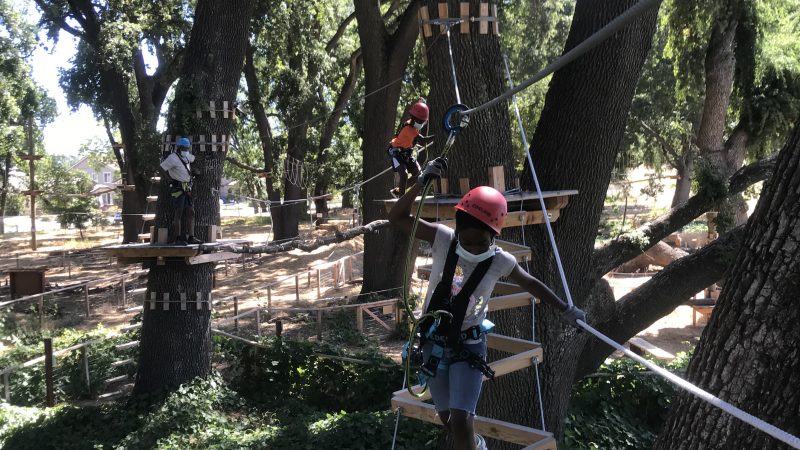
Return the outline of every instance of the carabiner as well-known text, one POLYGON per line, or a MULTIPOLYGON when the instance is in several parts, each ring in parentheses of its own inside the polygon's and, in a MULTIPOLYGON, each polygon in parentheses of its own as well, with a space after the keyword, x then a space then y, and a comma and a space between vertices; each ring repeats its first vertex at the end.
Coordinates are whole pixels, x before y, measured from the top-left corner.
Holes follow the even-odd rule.
POLYGON ((447 109, 443 117, 443 128, 449 133, 458 133, 464 129, 469 123, 469 116, 460 114, 464 111, 466 111, 470 108, 463 104, 456 104, 447 109), (453 116, 456 116, 457 124, 452 124, 453 116))

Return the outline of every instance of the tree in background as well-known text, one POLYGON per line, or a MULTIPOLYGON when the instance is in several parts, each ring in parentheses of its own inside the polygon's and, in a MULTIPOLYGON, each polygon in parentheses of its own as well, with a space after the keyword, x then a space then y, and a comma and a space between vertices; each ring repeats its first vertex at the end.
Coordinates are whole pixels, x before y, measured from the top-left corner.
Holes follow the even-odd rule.
MULTIPOLYGON (((31 68, 27 61, 36 46, 35 26, 25 21, 20 12, 14 9, 9 1, 2 0, 0 4, 0 26, 3 31, 0 35, 0 90, 3 94, 0 98, 0 234, 4 234, 4 219, 9 199, 16 205, 20 203, 19 193, 15 193, 9 181, 11 174, 18 163, 15 154, 27 153, 23 125, 29 118, 33 118, 38 128, 50 122, 55 115, 55 103, 40 86, 33 81, 31 74, 31 68)), ((34 136, 40 138, 38 133, 34 136)))
MULTIPOLYGON (((800 360, 797 350, 800 346, 800 303, 796 297, 800 287, 800 185, 800 119, 778 158, 774 175, 766 184, 754 213, 748 221, 743 244, 709 322, 702 335, 688 368, 687 377, 689 381, 752 414, 794 435, 800 434, 800 391, 796 388, 800 382, 800 360)), ((655 449, 729 448, 772 449, 789 447, 752 428, 730 415, 686 393, 682 393, 674 404, 656 444, 655 449)))
POLYGON ((48 156, 37 162, 36 171, 38 182, 38 187, 44 191, 42 198, 45 212, 57 215, 57 219, 63 228, 73 226, 79 230, 81 239, 85 238, 83 232, 88 224, 99 225, 104 224, 104 218, 98 207, 97 200, 93 195, 89 194, 93 186, 93 182, 87 174, 80 171, 70 170, 70 165, 64 157, 48 156))
POLYGON ((117 144, 113 131, 118 130, 124 149, 114 148, 116 159, 126 184, 136 185, 135 190, 123 192, 123 242, 137 242, 143 226, 141 214, 145 211, 151 176, 155 175, 160 156, 162 138, 156 128, 163 104, 171 87, 181 71, 188 31, 191 25, 188 14, 191 2, 179 0, 153 2, 141 0, 125 2, 94 2, 90 0, 34 0, 41 13, 40 25, 46 30, 51 41, 56 42, 63 31, 78 39, 77 51, 71 67, 61 72, 60 80, 70 105, 74 108, 86 104, 106 126, 111 144, 117 144), (157 67, 149 67, 145 62, 145 52, 152 54, 157 61, 157 67))

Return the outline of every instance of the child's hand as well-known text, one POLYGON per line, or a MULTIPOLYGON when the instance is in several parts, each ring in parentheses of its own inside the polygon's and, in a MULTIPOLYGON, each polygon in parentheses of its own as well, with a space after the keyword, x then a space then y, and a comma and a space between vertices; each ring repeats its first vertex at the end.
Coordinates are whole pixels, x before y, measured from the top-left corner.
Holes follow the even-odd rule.
POLYGON ((580 320, 586 323, 586 317, 585 312, 573 305, 569 307, 562 313, 560 317, 561 321, 569 325, 574 326, 580 330, 581 329, 576 320, 580 320))
POLYGON ((441 178, 447 169, 447 160, 443 157, 438 157, 427 163, 418 178, 418 182, 423 186, 427 181, 441 178))

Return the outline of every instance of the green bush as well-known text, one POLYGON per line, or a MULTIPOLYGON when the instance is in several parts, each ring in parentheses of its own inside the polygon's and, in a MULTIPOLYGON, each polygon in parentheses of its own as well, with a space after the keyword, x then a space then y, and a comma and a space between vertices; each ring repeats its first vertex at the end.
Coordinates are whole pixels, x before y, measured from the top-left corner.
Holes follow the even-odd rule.
POLYGON ((403 372, 401 366, 376 353, 356 354, 346 354, 341 350, 329 345, 284 341, 268 337, 262 341, 263 347, 238 346, 239 360, 233 385, 241 394, 258 402, 272 405, 284 402, 287 397, 297 399, 311 406, 329 412, 371 410, 388 408, 391 392, 402 385, 403 372), (319 353, 340 356, 346 356, 369 361, 371 364, 360 364, 322 357, 319 353))
MULTIPOLYGON (((581 449, 650 449, 665 418, 676 392, 674 387, 664 379, 650 372, 646 372, 646 368, 628 359, 616 360, 607 360, 596 373, 585 378, 574 387, 565 426, 564 443, 560 448, 581 449)), ((678 372, 682 371, 688 363, 689 355, 682 353, 666 368, 678 372)))

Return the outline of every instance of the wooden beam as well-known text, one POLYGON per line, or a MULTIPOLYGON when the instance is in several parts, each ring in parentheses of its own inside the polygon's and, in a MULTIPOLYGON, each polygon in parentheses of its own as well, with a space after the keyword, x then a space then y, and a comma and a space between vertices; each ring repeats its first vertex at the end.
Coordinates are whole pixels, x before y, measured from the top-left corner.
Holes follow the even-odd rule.
POLYGON ((505 184, 504 173, 504 166, 493 166, 488 168, 488 172, 489 186, 493 187, 502 193, 506 190, 505 184))
POLYGON ((510 353, 517 354, 536 349, 541 349, 541 344, 535 342, 493 333, 489 333, 487 336, 487 346, 490 348, 510 353))
POLYGON ((420 18, 423 23, 423 34, 426 38, 432 36, 432 31, 431 26, 427 23, 430 19, 428 6, 420 6, 419 15, 420 18))
POLYGON ((531 305, 531 300, 532 296, 527 292, 522 292, 522 293, 506 295, 497 297, 489 298, 488 311, 491 312, 520 307, 527 307, 531 305))
POLYGON ((497 4, 492 4, 491 7, 492 15, 494 19, 493 24, 493 31, 496 36, 500 35, 499 34, 499 19, 497 11, 497 4))
MULTIPOLYGON (((482 19, 486 19, 489 15, 489 6, 487 2, 481 2, 480 4, 479 17, 482 19)), ((480 20, 479 25, 479 34, 488 34, 488 27, 489 23, 485 20, 480 20)))
POLYGON ((232 260, 241 257, 241 254, 230 252, 218 252, 216 253, 212 253, 199 255, 186 258, 186 263, 190 265, 202 264, 215 262, 227 260, 232 260))
MULTIPOLYGON (((448 4, 444 2, 440 2, 438 5, 438 18, 441 20, 445 20, 449 18, 448 4)), ((440 33, 445 33, 447 25, 440 25, 440 33)))
POLYGON ((460 192, 462 196, 469 192, 470 188, 470 183, 469 178, 459 178, 459 186, 460 192))
MULTIPOLYGON (((529 445, 547 441, 553 441, 552 447, 537 447, 541 448, 555 448, 555 442, 552 433, 519 425, 479 416, 474 416, 474 431, 486 437, 520 445, 529 445)), ((440 421, 433 405, 427 404, 417 400, 395 397, 392 401, 392 409, 400 408, 402 415, 440 425, 440 421)))

